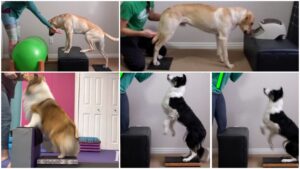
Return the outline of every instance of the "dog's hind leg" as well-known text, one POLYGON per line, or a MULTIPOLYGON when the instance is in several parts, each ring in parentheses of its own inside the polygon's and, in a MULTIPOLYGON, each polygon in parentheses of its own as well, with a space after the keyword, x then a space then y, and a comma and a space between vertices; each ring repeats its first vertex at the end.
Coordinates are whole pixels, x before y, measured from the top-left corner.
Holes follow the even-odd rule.
POLYGON ((159 29, 158 33, 154 38, 153 43, 155 43, 153 60, 153 64, 157 66, 160 65, 160 62, 158 61, 159 57, 159 51, 163 45, 165 45, 167 41, 169 41, 174 34, 176 30, 180 23, 178 20, 171 17, 171 18, 163 15, 161 18, 159 25, 159 29))
POLYGON ((88 49, 84 49, 80 50, 80 52, 84 53, 87 52, 95 50, 94 49, 93 43, 91 38, 93 37, 89 35, 91 34, 88 32, 87 32, 85 36, 85 39, 89 46, 89 48, 88 49))
POLYGON ((109 63, 108 58, 105 53, 104 49, 105 45, 105 39, 104 35, 102 36, 101 36, 97 47, 99 52, 102 57, 104 57, 105 61, 105 67, 107 68, 109 63))
POLYGON ((191 153, 188 157, 184 158, 183 157, 183 162, 188 162, 195 158, 196 156, 197 158, 197 153, 193 151, 191 151, 191 153))

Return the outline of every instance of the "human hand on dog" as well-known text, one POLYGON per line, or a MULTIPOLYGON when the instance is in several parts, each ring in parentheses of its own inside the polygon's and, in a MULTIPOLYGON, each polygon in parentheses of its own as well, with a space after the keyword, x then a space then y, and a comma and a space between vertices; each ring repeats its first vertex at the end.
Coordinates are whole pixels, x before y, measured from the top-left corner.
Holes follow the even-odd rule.
POLYGON ((54 34, 57 33, 58 34, 62 34, 62 31, 52 26, 50 29, 50 32, 54 34))
POLYGON ((149 29, 145 29, 142 31, 142 35, 145 37, 149 38, 153 38, 157 33, 158 32, 155 32, 149 29))

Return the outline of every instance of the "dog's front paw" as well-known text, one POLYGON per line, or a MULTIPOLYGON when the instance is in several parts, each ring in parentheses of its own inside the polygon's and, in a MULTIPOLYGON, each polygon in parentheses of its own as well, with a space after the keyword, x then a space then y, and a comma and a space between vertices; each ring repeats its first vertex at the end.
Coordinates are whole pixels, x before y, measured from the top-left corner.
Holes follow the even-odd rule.
POLYGON ((61 154, 57 157, 60 159, 64 158, 65 156, 62 154, 61 154))
POLYGON ((70 51, 71 50, 65 50, 64 53, 68 54, 70 51))
POLYGON ((190 160, 190 158, 188 156, 187 158, 183 158, 183 160, 181 161, 185 162, 189 162, 190 160))
POLYGON ((176 134, 176 132, 174 131, 172 131, 172 136, 173 138, 176 134))
POLYGON ((161 59, 164 57, 162 55, 157 55, 159 56, 156 58, 161 59))
POLYGON ((234 68, 234 64, 227 64, 227 67, 230 69, 234 68))
POLYGON ((265 134, 265 132, 264 127, 260 127, 261 132, 264 136, 265 134))
POLYGON ((153 60, 153 65, 158 66, 160 65, 160 62, 157 60, 153 60))

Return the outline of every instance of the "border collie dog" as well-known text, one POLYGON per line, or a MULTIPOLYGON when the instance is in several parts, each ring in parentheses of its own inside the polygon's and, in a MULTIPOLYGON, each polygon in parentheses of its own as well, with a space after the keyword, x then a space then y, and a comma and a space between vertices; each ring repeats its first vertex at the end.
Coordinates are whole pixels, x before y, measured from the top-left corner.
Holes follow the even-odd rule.
POLYGON ((293 158, 286 159, 282 159, 282 162, 291 162, 298 161, 299 150, 298 149, 299 145, 298 138, 299 134, 299 130, 296 124, 284 113, 283 108, 283 91, 282 86, 280 89, 276 90, 272 90, 264 88, 264 94, 269 98, 269 102, 267 106, 267 110, 266 111, 263 118, 263 123, 261 127, 261 130, 262 134, 265 134, 265 129, 269 130, 268 141, 268 142, 272 150, 273 148, 272 140, 273 136, 274 136, 278 134, 287 139, 288 140, 284 141, 283 145, 287 153, 291 155, 293 158))
POLYGON ((164 120, 164 134, 167 134, 171 129, 172 136, 175 136, 174 123, 178 121, 185 126, 187 131, 185 141, 187 145, 191 152, 184 158, 183 157, 183 162, 188 162, 198 156, 199 159, 203 161, 207 161, 208 155, 208 150, 202 147, 202 143, 206 136, 206 131, 202 123, 197 117, 189 106, 188 106, 183 97, 185 90, 186 81, 186 77, 183 73, 183 77, 177 76, 174 77, 170 75, 167 76, 167 80, 170 82, 171 86, 166 94, 162 103, 162 106, 168 118, 164 120))

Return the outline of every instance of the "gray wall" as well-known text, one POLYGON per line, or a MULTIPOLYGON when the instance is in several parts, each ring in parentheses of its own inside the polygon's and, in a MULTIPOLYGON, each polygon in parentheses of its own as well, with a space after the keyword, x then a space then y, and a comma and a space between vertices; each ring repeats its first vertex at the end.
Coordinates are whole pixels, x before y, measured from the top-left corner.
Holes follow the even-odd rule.
MULTIPOLYGON (((119 3, 117 2, 77 1, 79 2, 69 1, 49 2, 35 2, 39 10, 46 19, 49 19, 57 15, 65 13, 71 13, 79 15, 87 18, 91 21, 99 26, 106 32, 115 37, 119 37, 119 3)), ((20 16, 21 32, 21 39, 25 38, 29 36, 35 35, 39 36, 43 38, 48 42, 49 52, 49 56, 56 55, 58 47, 64 46, 65 42, 65 37, 64 33, 60 35, 58 34, 54 36, 54 44, 50 45, 49 42, 48 30, 47 27, 40 23, 38 19, 28 10, 24 10, 24 13, 20 16)), ((108 55, 118 56, 118 42, 113 42, 106 38, 105 45, 105 50, 108 55)), ((81 47, 82 48, 87 48, 88 46, 85 40, 83 35, 75 35, 73 40, 73 44, 81 47)), ((2 25, 2 32, 3 36, 2 45, 3 52, 7 55, 8 47, 8 42, 6 33, 4 28, 2 25)), ((93 56, 100 57, 97 52, 93 52, 93 56)))
MULTIPOLYGON (((287 115, 298 125, 299 107, 298 108, 299 101, 298 94, 299 90, 298 75, 297 73, 244 73, 239 80, 234 83, 233 84, 230 80, 227 85, 223 91, 226 102, 227 107, 227 111, 228 127, 233 126, 244 126, 249 128, 250 135, 249 144, 250 151, 254 153, 266 152, 267 153, 274 153, 282 151, 282 142, 285 140, 279 136, 274 136, 274 145, 275 151, 271 151, 267 143, 266 137, 261 134, 259 126, 262 122, 262 118, 267 105, 268 101, 267 97, 263 93, 263 87, 279 89, 282 85, 284 92, 284 110, 287 115)), ((216 134, 216 124, 214 120, 213 129, 213 147, 217 147, 216 134)))
MULTIPOLYGON (((166 117, 162 109, 161 104, 164 96, 170 85, 166 78, 168 74, 162 73, 155 73, 150 78, 140 84, 135 79, 127 91, 130 105, 130 126, 150 126, 152 133, 152 150, 156 153, 181 152, 186 150, 187 148, 183 139, 185 132, 185 128, 181 124, 177 123, 175 124, 176 136, 172 137, 169 133, 166 137, 163 133, 163 121, 166 117)), ((199 118, 201 120, 207 131, 207 136, 204 142, 204 147, 209 147, 210 115, 209 97, 210 97, 209 73, 188 73, 187 76, 187 84, 185 98, 188 104, 199 118)))
MULTIPOLYGON (((215 6, 234 7, 239 6, 244 7, 252 11, 255 15, 256 19, 253 28, 255 28, 259 25, 256 24, 264 18, 277 18, 283 21, 287 28, 288 26, 293 2, 286 2, 274 1, 268 2, 260 1, 262 2, 257 1, 253 2, 234 1, 230 2, 222 1, 224 2, 217 1, 211 2, 204 1, 199 3, 209 4, 215 6)), ((215 42, 215 36, 198 30, 187 25, 187 26, 178 28, 174 36, 169 42, 215 42)), ((155 11, 160 13, 167 8, 175 4, 179 4, 183 2, 175 2, 160 1, 155 3, 155 11)), ((230 42, 243 42, 243 33, 237 27, 232 33, 230 37, 230 42)), ((147 26, 151 28, 156 29, 158 23, 152 22, 148 22, 147 26)), ((194 2, 185 2, 183 3, 196 3, 194 2)))

